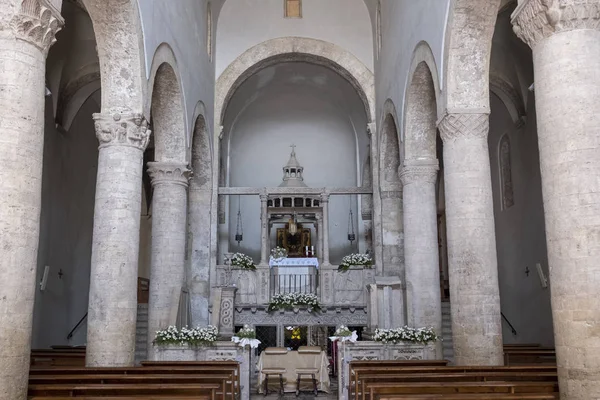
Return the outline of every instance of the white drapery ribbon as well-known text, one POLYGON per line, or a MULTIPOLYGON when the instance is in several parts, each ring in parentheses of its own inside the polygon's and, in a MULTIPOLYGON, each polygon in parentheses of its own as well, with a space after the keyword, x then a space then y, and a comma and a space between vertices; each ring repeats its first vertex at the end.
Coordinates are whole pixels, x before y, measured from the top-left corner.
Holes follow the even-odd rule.
POLYGON ((358 336, 356 332, 357 331, 352 331, 352 334, 349 336, 332 336, 328 338, 333 342, 337 341, 344 342, 348 341, 353 343, 357 341, 358 340, 358 336))
POLYGON ((241 347, 244 347, 248 345, 253 349, 258 347, 261 342, 260 340, 256 339, 244 338, 240 338, 236 336, 233 336, 231 340, 233 342, 237 344, 241 347))

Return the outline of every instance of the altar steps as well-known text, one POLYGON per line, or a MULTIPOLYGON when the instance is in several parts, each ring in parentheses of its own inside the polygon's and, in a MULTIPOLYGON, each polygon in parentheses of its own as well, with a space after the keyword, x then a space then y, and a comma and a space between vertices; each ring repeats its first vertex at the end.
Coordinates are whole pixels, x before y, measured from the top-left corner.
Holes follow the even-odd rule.
POLYGON ((148 331, 148 304, 138 304, 137 313, 136 337, 135 352, 135 365, 140 365, 141 361, 147 360, 147 349, 148 331))
POLYGON ((454 358, 453 345, 452 334, 451 313, 451 309, 450 302, 444 301, 442 304, 442 335, 443 339, 442 343, 443 353, 443 359, 448 360, 450 365, 454 364, 454 358))

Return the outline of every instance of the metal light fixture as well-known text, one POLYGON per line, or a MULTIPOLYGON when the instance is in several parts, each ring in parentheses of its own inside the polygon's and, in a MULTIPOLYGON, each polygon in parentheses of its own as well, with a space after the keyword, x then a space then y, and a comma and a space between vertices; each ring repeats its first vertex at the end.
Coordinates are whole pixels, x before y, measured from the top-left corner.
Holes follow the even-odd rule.
POLYGON ((241 241, 243 241, 243 226, 242 222, 241 205, 241 200, 239 195, 238 198, 238 207, 237 220, 236 229, 235 240, 238 244, 238 248, 239 246, 241 241))

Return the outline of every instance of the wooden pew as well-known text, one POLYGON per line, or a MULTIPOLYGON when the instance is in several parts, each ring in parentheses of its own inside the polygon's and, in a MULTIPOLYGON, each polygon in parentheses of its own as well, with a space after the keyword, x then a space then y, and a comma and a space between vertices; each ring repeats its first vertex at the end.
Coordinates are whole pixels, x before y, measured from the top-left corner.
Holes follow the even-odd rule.
POLYGON ((194 398, 201 397, 205 399, 215 400, 217 391, 221 386, 215 383, 173 384, 151 384, 145 383, 143 384, 74 384, 29 385, 28 396, 33 397, 40 397, 45 396, 53 398, 57 396, 71 397, 92 396, 135 396, 139 398, 147 398, 147 396, 194 396, 194 398))
POLYGON ((86 355, 84 351, 63 350, 45 349, 36 349, 31 351, 30 364, 32 367, 43 366, 85 366, 85 357, 86 355))
POLYGON ((504 357, 505 365, 525 364, 546 363, 556 363, 556 354, 555 349, 538 347, 539 348, 522 348, 504 349, 504 357))

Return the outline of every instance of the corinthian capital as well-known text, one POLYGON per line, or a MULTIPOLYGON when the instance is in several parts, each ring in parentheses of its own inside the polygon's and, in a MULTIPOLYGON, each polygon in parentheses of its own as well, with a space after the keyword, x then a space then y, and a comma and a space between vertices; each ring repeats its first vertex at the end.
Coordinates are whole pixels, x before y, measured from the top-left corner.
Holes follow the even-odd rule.
POLYGON ((409 161, 407 160, 404 166, 399 168, 399 175, 403 186, 409 185, 415 183, 425 183, 434 184, 437 182, 437 178, 439 167, 437 160, 415 161, 409 161))
POLYGON ((19 12, 12 18, 11 25, 17 38, 28 42, 39 48, 46 55, 51 45, 56 41, 55 37, 57 32, 61 29, 64 24, 64 19, 61 17, 60 12, 49 0, 22 0, 19 12))
POLYGON ((483 113, 449 113, 444 116, 438 125, 441 137, 444 142, 453 141, 459 138, 471 137, 480 138, 487 138, 489 131, 489 114, 483 113))
POLYGON ((144 152, 148 144, 151 132, 148 128, 148 124, 142 114, 116 114, 112 115, 104 114, 94 114, 93 116, 95 123, 96 134, 100 144, 100 148, 111 146, 128 146, 135 147, 144 152))
POLYGON ((187 167, 187 165, 182 163, 162 162, 148 162, 148 172, 152 180, 152 185, 155 186, 161 184, 177 184, 187 187, 191 176, 191 172, 187 167))
POLYGON ((517 36, 532 48, 540 41, 556 33, 580 29, 600 29, 600 0, 521 0, 512 15, 513 28, 517 36))

